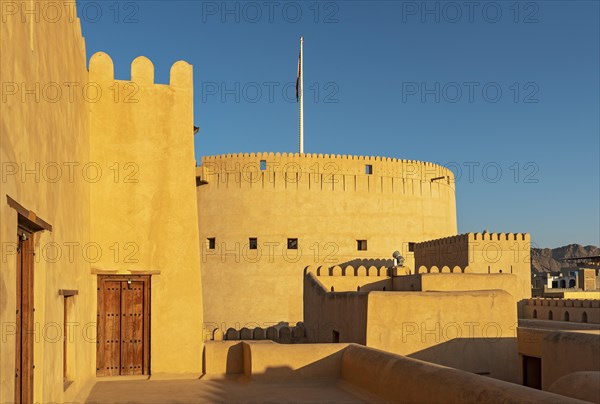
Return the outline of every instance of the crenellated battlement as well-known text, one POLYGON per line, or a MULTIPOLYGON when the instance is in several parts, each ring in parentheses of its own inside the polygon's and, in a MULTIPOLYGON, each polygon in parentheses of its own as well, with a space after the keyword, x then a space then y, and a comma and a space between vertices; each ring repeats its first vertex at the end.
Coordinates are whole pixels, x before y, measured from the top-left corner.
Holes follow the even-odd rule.
POLYGON ((493 233, 483 232, 481 233, 467 233, 415 243, 414 248, 414 254, 416 273, 440 273, 447 272, 456 273, 458 267, 463 273, 486 274, 517 274, 519 287, 518 292, 519 297, 527 298, 531 296, 530 283, 530 233, 493 233))
MULTIPOLYGON (((390 277, 390 268, 383 266, 378 267, 374 266, 367 267, 363 265, 356 267, 349 265, 343 267, 337 265, 332 267, 326 266, 308 266, 304 269, 306 273, 312 273, 319 277, 334 277, 338 276, 345 277, 358 277, 362 276, 377 277, 390 277)), ((421 265, 413 274, 442 273, 470 273, 473 271, 467 266, 462 267, 458 266, 445 266, 439 267, 434 265, 429 267, 421 265)), ((399 273, 395 276, 404 275, 404 273, 399 273)), ((413 273, 408 269, 412 273, 406 273, 406 275, 413 273)))
POLYGON ((422 265, 416 269, 415 274, 442 273, 451 273, 455 274, 468 273, 472 273, 471 267, 467 266, 461 267, 457 265, 451 267, 446 265, 441 267, 435 266, 436 265, 429 267, 422 265))
POLYGON ((198 171, 202 180, 209 184, 214 184, 218 187, 225 183, 242 187, 244 183, 252 185, 261 182, 264 188, 271 187, 293 188, 296 184, 298 188, 315 189, 370 191, 395 192, 420 195, 426 193, 439 195, 441 189, 450 190, 454 193, 454 176, 451 170, 434 163, 385 157, 324 154, 310 154, 265 152, 263 153, 245 153, 204 156, 198 171))
POLYGON ((131 82, 135 83, 141 87, 161 86, 162 87, 167 86, 173 89, 193 91, 193 81, 192 66, 184 61, 178 61, 173 64, 170 71, 170 81, 168 85, 155 83, 155 76, 154 65, 149 59, 144 56, 139 56, 131 62, 130 73, 130 80, 116 80, 114 73, 114 64, 111 57, 107 54, 103 52, 97 52, 91 58, 89 64, 89 74, 91 82, 131 82))
POLYGON ((563 321, 579 323, 590 323, 590 327, 597 326, 600 322, 600 300, 596 298, 593 297, 589 298, 532 298, 524 300, 523 311, 521 318, 526 319, 563 321))
POLYGON ((543 306, 547 307, 574 308, 600 308, 600 300, 596 299, 574 299, 552 298, 533 298, 524 300, 527 306, 535 306, 539 307, 543 306))
POLYGON ((477 241, 521 241, 530 242, 530 234, 526 233, 491 233, 484 232, 480 233, 468 233, 452 236, 416 243, 420 247, 430 247, 445 246, 453 244, 477 241))
POLYGON ((207 156, 203 156, 203 161, 211 161, 235 158, 247 158, 274 159, 289 158, 287 157, 314 159, 316 158, 329 160, 332 159, 342 159, 369 162, 403 162, 433 166, 444 168, 446 168, 435 163, 416 160, 410 160, 379 156, 368 156, 348 155, 332 154, 310 153, 298 153, 276 152, 254 152, 252 153, 238 153, 207 156))
POLYGON ((388 267, 384 266, 377 267, 372 265, 368 267, 361 265, 357 267, 350 265, 343 266, 336 265, 331 267, 327 266, 311 266, 313 265, 305 267, 305 273, 314 273, 317 277, 332 276, 345 276, 350 277, 359 276, 388 277, 388 267))

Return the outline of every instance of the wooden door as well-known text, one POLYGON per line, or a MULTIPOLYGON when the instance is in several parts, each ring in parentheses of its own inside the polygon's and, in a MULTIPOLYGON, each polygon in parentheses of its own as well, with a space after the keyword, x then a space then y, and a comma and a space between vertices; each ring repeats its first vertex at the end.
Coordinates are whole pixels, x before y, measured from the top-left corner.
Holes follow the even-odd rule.
POLYGON ((34 337, 34 295, 33 291, 34 271, 34 246, 33 233, 23 228, 19 228, 17 233, 18 237, 17 259, 16 316, 16 342, 15 385, 15 403, 21 404, 28 404, 33 402, 33 375, 34 365, 33 361, 34 337))
POLYGON ((97 376, 134 375, 150 374, 149 360, 149 347, 150 337, 149 332, 150 304, 150 276, 98 276, 98 300, 97 357, 97 376))

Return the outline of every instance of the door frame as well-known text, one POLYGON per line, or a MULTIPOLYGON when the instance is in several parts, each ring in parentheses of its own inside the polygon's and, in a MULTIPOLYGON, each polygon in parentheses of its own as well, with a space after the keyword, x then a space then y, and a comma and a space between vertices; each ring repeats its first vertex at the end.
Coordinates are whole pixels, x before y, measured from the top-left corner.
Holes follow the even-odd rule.
MULTIPOLYGON (((151 375, 151 358, 150 349, 151 337, 150 333, 151 309, 151 275, 131 274, 133 275, 109 275, 97 274, 97 328, 96 371, 96 376, 101 377, 105 376, 100 370, 99 362, 101 345, 100 342, 100 333, 103 329, 103 325, 99 322, 106 318, 101 311, 103 310, 101 287, 101 282, 121 282, 125 283, 129 280, 139 282, 143 282, 144 286, 143 305, 143 354, 142 375, 151 375)), ((119 353, 122 349, 120 343, 119 345, 119 353)), ((118 307, 122 306, 121 300, 118 307)), ((121 328, 120 332, 124 331, 121 328)))
POLYGON ((34 376, 34 295, 34 280, 35 276, 34 265, 34 231, 19 222, 17 229, 18 244, 17 251, 16 276, 16 312, 15 323, 16 327, 15 344, 15 404, 33 402, 34 376))

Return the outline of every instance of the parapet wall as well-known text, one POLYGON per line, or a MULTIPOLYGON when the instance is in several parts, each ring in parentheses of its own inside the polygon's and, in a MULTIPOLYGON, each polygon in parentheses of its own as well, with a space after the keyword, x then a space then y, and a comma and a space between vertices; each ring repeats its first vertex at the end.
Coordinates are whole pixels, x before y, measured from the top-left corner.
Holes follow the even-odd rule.
POLYGON ((309 271, 305 274, 304 297, 304 313, 308 342, 354 342, 396 353, 477 373, 487 374, 492 377, 515 382, 517 373, 517 360, 514 328, 517 322, 517 309, 514 296, 515 276, 508 274, 425 274, 394 277, 352 276, 318 276, 309 271), (397 280, 408 281, 405 285, 396 285, 397 280), (395 291, 397 286, 411 291, 395 291), (493 360, 499 357, 508 359, 501 361, 493 360), (365 282, 357 291, 356 285, 365 282))
POLYGON ((203 182, 219 187, 260 188, 320 190, 335 190, 365 192, 404 193, 419 195, 436 194, 440 185, 454 190, 454 177, 452 171, 435 163, 389 158, 342 155, 284 153, 252 153, 232 154, 202 157, 202 163, 196 173, 203 182), (425 188, 421 183, 430 184, 425 188))
POLYGON ((529 255, 530 234, 525 233, 466 233, 464 234, 415 243, 414 248, 415 265, 417 268, 421 266, 430 267, 436 266, 440 268, 446 266, 451 267, 458 266, 463 268, 470 265, 479 268, 488 266, 511 259, 516 263, 522 263, 529 255))
POLYGON ((470 403, 476 402, 493 403, 518 403, 522 402, 549 403, 583 403, 578 400, 529 388, 515 384, 480 376, 472 373, 446 367, 366 347, 350 344, 343 352, 341 367, 341 375, 343 379, 380 397, 384 401, 407 403, 470 403))
MULTIPOLYGON (((519 326, 517 330, 518 340, 518 352, 521 357, 526 356, 540 358, 541 388, 546 391, 557 379, 574 372, 587 371, 598 371, 600 367, 600 336, 597 331, 587 331, 543 329, 534 324, 533 325, 519 326)), ((596 385, 596 391, 600 390, 596 385)))
POLYGON ((325 266, 308 266, 305 268, 305 272, 311 272, 318 276, 361 276, 384 277, 389 276, 389 268, 385 266, 375 267, 377 266, 371 266, 367 267, 363 265, 356 267, 352 265, 347 265, 343 267, 336 265, 331 267, 325 266))
POLYGON ((562 321, 582 323, 600 324, 600 300, 592 299, 571 299, 549 298, 531 298, 533 299, 526 299, 522 318, 527 319, 532 319, 562 321))
POLYGON ((512 402, 553 403, 562 404, 583 402, 566 397, 438 365, 355 344, 319 344, 281 345, 270 342, 243 341, 239 342, 208 342, 205 349, 206 373, 210 377, 243 373, 248 379, 287 383, 301 380, 335 384, 339 379, 368 392, 360 397, 375 402, 384 401, 403 403, 442 403, 461 404, 475 401, 496 404, 512 402))
POLYGON ((97 97, 99 100, 108 96, 111 102, 118 104, 138 104, 150 101, 143 96, 143 91, 164 89, 169 88, 174 91, 184 91, 189 94, 193 93, 193 86, 192 67, 185 61, 174 62, 170 70, 170 84, 161 84, 155 83, 154 64, 147 58, 141 55, 132 61, 130 69, 130 80, 115 80, 114 65, 109 55, 103 52, 97 52, 91 58, 89 64, 90 86, 99 90, 93 93, 90 89, 88 96, 92 98, 97 97), (123 85, 123 93, 119 93, 120 88, 110 86, 105 90, 102 85, 107 82, 113 86, 115 82, 123 85))
POLYGON ((517 276, 517 282, 516 297, 518 301, 531 297, 530 256, 530 235, 526 233, 469 233, 438 239, 415 243, 414 248, 415 267, 418 274, 429 268, 430 272, 445 268, 449 272, 456 272, 456 267, 464 269, 464 272, 489 274, 500 273, 509 273, 517 276))

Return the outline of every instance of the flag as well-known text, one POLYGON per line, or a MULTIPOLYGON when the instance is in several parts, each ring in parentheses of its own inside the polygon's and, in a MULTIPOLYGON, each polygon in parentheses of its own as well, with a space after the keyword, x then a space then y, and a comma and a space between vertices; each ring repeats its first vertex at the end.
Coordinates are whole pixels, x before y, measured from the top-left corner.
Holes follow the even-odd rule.
POLYGON ((299 101, 301 89, 300 90, 301 68, 301 64, 302 62, 301 57, 301 53, 299 53, 298 60, 298 68, 296 84, 296 98, 297 102, 299 101))

